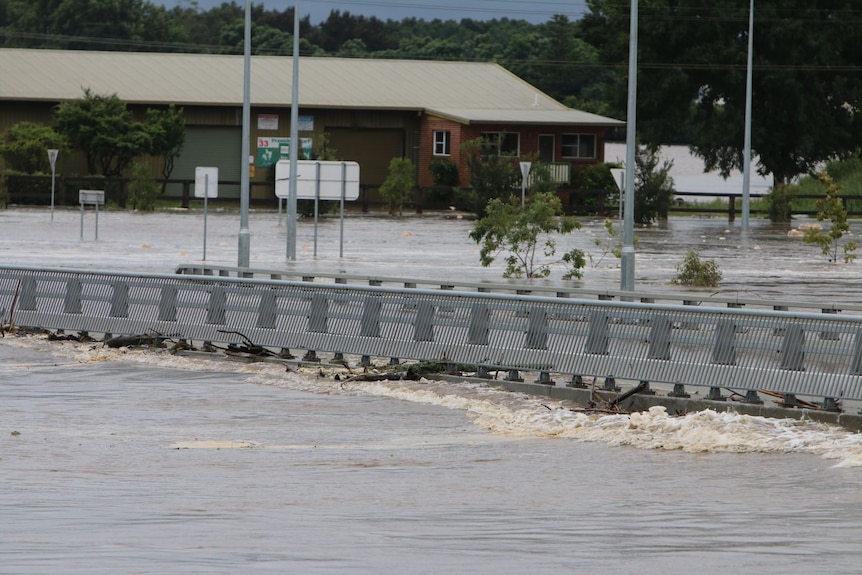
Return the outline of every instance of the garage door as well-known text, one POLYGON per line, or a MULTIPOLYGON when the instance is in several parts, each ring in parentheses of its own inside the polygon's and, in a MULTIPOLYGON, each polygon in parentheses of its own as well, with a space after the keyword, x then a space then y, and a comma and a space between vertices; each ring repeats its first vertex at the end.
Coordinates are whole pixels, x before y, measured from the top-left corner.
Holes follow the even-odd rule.
MULTIPOLYGON (((233 126, 187 126, 186 137, 181 157, 176 160, 171 179, 187 179, 194 180, 196 166, 219 167, 219 198, 239 198, 239 183, 241 176, 241 156, 242 128, 233 126), (225 185, 220 182, 238 182, 232 185, 225 185)), ((182 188, 178 183, 168 187, 166 194, 176 197, 181 196, 182 188)))
POLYGON ((330 146, 336 150, 336 155, 339 160, 358 162, 360 167, 360 184, 378 187, 387 177, 389 164, 392 159, 403 157, 404 147, 404 135, 403 130, 393 129, 363 129, 327 128, 330 146))

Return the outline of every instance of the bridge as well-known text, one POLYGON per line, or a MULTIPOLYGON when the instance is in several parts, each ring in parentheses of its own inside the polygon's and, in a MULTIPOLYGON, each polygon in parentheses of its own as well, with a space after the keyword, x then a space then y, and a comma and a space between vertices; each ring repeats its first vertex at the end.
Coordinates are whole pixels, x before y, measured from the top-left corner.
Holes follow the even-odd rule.
POLYGON ((621 381, 639 383, 641 392, 661 383, 671 390, 669 397, 686 397, 694 387, 708 400, 720 401, 727 390, 747 404, 760 405, 763 391, 780 396, 784 405, 816 404, 821 411, 839 413, 842 402, 862 400, 862 309, 844 309, 800 303, 572 289, 480 283, 451 283, 343 274, 318 276, 295 272, 181 265, 175 274, 139 274, 55 268, 0 267, 0 317, 12 325, 105 336, 149 334, 194 342, 242 345, 249 342, 289 356, 291 350, 305 350, 305 361, 320 360, 319 354, 358 356, 360 364, 369 365, 372 358, 445 363, 452 374, 468 371, 483 379, 503 371, 507 382, 521 382, 527 373, 536 374, 536 383, 551 388, 585 388, 589 379, 603 392, 619 392, 621 381))

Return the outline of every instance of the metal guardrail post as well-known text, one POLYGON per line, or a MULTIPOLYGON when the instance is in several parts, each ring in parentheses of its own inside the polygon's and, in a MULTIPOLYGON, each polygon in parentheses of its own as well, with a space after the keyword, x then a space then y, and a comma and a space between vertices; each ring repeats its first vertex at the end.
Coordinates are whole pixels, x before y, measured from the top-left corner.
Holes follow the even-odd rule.
POLYGON ((127 318, 129 313, 129 284, 121 281, 112 283, 111 309, 110 314, 111 317, 120 318, 127 318))

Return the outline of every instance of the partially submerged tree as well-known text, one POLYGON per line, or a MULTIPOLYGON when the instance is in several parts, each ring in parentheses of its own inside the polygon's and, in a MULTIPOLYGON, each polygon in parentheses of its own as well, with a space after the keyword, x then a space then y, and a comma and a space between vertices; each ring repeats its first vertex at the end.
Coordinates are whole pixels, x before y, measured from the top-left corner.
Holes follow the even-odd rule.
POLYGON ((389 214, 402 216, 404 202, 414 187, 415 183, 415 170, 413 162, 408 158, 393 158, 390 163, 389 168, 389 172, 386 179, 380 187, 380 194, 388 202, 389 214))
MULTIPOLYGON (((150 137, 150 147, 149 154, 162 159, 162 175, 165 180, 169 179, 174 168, 175 161, 181 154, 185 140, 185 123, 182 109, 172 104, 163 110, 155 109, 148 109, 146 126, 150 137)), ((162 182, 161 193, 164 194, 167 182, 162 182)))
POLYGON ((136 157, 148 153, 152 147, 151 135, 145 124, 134 121, 124 102, 116 95, 105 96, 93 94, 90 89, 85 89, 83 98, 62 103, 54 110, 55 129, 63 135, 72 147, 81 150, 86 156, 88 169, 91 174, 100 174, 106 177, 116 177, 122 175, 128 168, 136 157))
POLYGON ((480 245, 480 262, 485 267, 490 266, 501 253, 505 253, 506 267, 502 277, 509 278, 542 278, 550 275, 552 265, 561 264, 565 267, 564 279, 581 278, 586 262, 584 251, 574 248, 556 260, 556 237, 580 229, 581 225, 573 217, 562 217, 562 206, 559 198, 555 193, 534 193, 522 208, 520 198, 511 197, 507 200, 493 199, 487 204, 486 216, 479 220, 469 236, 480 245))
POLYGON ((147 164, 140 162, 135 162, 132 167, 131 174, 131 180, 128 187, 129 197, 129 201, 132 209, 142 211, 154 211, 156 204, 156 199, 159 192, 158 187, 152 176, 151 169, 147 164))
POLYGON ((670 282, 672 284, 690 287, 718 287, 722 274, 717 263, 713 260, 702 260, 698 251, 694 249, 689 249, 681 262, 676 266, 677 274, 670 282))
POLYGON ((662 161, 659 154, 659 148, 655 146, 638 147, 636 155, 636 176, 635 187, 634 220, 643 224, 648 224, 655 220, 667 220, 669 208, 675 191, 673 180, 669 173, 673 163, 668 160, 662 161))
POLYGON ((8 169, 31 174, 39 172, 50 172, 50 163, 47 153, 48 149, 64 150, 66 144, 62 136, 49 127, 31 122, 24 121, 14 125, 0 135, 0 155, 4 160, 8 169))
POLYGON ((855 239, 848 240, 844 239, 844 235, 849 233, 850 227, 847 218, 847 212, 842 199, 839 195, 840 188, 827 173, 823 173, 818 177, 825 188, 825 197, 817 201, 818 210, 817 221, 831 221, 830 229, 825 231, 819 227, 809 227, 804 233, 803 238, 804 242, 817 245, 830 262, 837 263, 840 256, 846 264, 852 262, 855 258, 857 243, 855 239))
POLYGON ((506 200, 518 190, 520 185, 521 175, 512 158, 500 155, 493 150, 482 137, 462 143, 461 149, 462 155, 465 159, 470 175, 470 184, 472 188, 473 195, 470 199, 469 209, 477 215, 482 216, 486 213, 486 206, 491 199, 498 198, 506 200))

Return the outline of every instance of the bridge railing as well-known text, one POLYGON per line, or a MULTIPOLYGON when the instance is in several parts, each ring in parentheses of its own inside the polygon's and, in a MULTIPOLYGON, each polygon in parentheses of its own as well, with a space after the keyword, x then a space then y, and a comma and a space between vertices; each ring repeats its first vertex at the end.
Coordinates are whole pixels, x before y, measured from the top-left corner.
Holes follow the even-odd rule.
POLYGON ((603 301, 638 301, 642 303, 664 303, 716 307, 768 309, 790 311, 854 314, 862 315, 862 306, 843 303, 838 304, 827 302, 818 303, 711 295, 703 291, 632 292, 619 290, 590 289, 566 285, 554 285, 550 282, 545 283, 540 280, 529 285, 515 282, 493 282, 485 281, 471 282, 465 280, 393 277, 377 275, 301 270, 279 270, 203 264, 179 264, 175 269, 176 274, 265 279, 358 285, 449 290, 482 293, 496 293, 582 299, 597 299, 603 301))
POLYGON ((493 370, 528 371, 602 378, 734 389, 744 393, 767 389, 778 393, 824 398, 824 403, 841 399, 862 399, 862 317, 848 315, 599 300, 446 290, 191 275, 127 274, 74 270, 0 267, 0 316, 18 325, 80 332, 135 335, 152 334, 195 341, 243 344, 247 339, 263 347, 440 362, 472 368, 481 374, 493 370))

